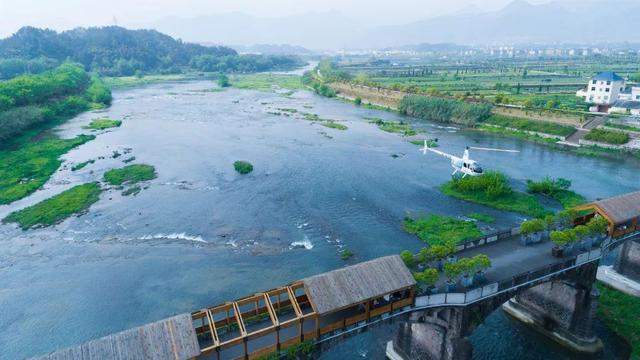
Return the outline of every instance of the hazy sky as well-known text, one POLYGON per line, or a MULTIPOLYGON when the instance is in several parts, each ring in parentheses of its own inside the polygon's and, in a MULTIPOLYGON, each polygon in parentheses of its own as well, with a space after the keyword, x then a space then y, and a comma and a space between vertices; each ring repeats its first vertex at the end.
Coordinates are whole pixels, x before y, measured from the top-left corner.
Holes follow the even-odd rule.
MULTIPOLYGON (((314 11, 321 12, 335 10, 361 20, 370 20, 372 24, 397 24, 465 10, 472 6, 489 10, 500 8, 512 0, 325 0, 136 0, 0 0, 0 37, 5 37, 26 25, 62 30, 80 26, 112 25, 115 17, 120 25, 143 24, 167 16, 175 16, 188 17, 238 11, 262 17, 274 17, 314 11)), ((528 0, 533 3, 547 2, 547 0, 528 0)))

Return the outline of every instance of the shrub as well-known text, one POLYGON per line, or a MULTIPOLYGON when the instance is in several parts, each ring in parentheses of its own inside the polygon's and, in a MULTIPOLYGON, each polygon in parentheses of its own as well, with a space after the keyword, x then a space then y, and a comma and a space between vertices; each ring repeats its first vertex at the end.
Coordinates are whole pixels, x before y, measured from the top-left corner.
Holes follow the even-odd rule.
POLYGON ((111 104, 112 98, 111 92, 101 79, 96 76, 91 77, 91 82, 85 93, 86 98, 90 101, 94 103, 99 103, 107 105, 111 104))
POLYGON ((408 95, 401 100, 398 109, 403 114, 441 123, 455 123, 469 126, 473 126, 486 119, 491 115, 492 106, 488 103, 480 104, 467 103, 460 100, 448 99, 433 97, 427 97, 416 95, 408 95))
POLYGON ((462 271, 462 269, 458 262, 454 263, 450 263, 448 262, 444 264, 444 272, 449 282, 453 282, 457 280, 457 278, 461 275, 462 271))
POLYGON ((534 219, 523 222, 520 227, 520 232, 525 235, 528 234, 544 231, 546 227, 546 224, 544 220, 538 219, 534 219))
POLYGON ((505 175, 497 172, 489 171, 480 176, 459 178, 453 180, 453 188, 458 191, 464 193, 481 193, 490 199, 494 199, 511 194, 512 190, 505 175))
POLYGON ((360 106, 362 104, 362 100, 361 97, 357 97, 354 99, 354 103, 356 106, 360 106))
POLYGON ((599 216, 594 216, 587 224, 587 226, 592 234, 602 234, 606 232, 609 225, 608 221, 603 217, 599 216))
POLYGON ((415 261, 414 256, 410 251, 406 250, 405 250, 400 253, 400 256, 403 261, 407 267, 411 268, 415 266, 415 261))
POLYGON ((432 287, 436 284, 439 279, 440 275, 437 269, 432 268, 428 268, 423 271, 424 272, 419 272, 414 274, 414 277, 418 283, 422 283, 430 287, 432 287))
POLYGON ((616 145, 626 144, 630 139, 629 135, 624 132, 611 130, 601 129, 593 129, 583 137, 586 140, 616 145))
POLYGON ((237 172, 241 174, 247 174, 253 171, 253 165, 250 163, 246 161, 241 161, 239 160, 234 162, 234 167, 237 172))
POLYGON ((218 75, 218 77, 217 82, 220 87, 225 88, 223 87, 228 87, 230 86, 230 82, 228 76, 223 73, 222 73, 218 75))

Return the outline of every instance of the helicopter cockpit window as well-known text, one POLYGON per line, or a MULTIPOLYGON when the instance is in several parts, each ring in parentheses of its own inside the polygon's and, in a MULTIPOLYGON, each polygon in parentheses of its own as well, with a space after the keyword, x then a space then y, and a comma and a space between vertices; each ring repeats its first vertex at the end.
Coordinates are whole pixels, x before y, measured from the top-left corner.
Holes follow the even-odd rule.
POLYGON ((472 170, 477 173, 482 173, 483 171, 482 167, 480 165, 476 164, 472 164, 471 167, 472 170))

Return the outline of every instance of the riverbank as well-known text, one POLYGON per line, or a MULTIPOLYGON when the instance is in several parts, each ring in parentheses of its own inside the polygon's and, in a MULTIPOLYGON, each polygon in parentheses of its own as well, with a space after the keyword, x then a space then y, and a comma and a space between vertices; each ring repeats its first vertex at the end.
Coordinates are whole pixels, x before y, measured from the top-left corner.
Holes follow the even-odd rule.
POLYGON ((640 321, 637 314, 640 314, 640 298, 634 297, 613 289, 598 281, 596 285, 600 293, 598 308, 598 315, 608 326, 625 339, 631 347, 632 351, 630 359, 635 360, 640 359, 640 321))
MULTIPOLYGON (((567 118, 542 111, 537 111, 514 108, 507 108, 495 105, 492 110, 493 116, 487 120, 474 125, 465 123, 457 124, 475 130, 507 137, 511 137, 555 147, 564 150, 587 156, 627 156, 640 159, 640 150, 622 149, 610 149, 596 145, 588 146, 577 143, 573 144, 563 144, 569 136, 583 127, 584 121, 580 119, 567 118)), ((325 84, 336 92, 336 96, 353 103, 357 98, 363 105, 371 105, 383 110, 399 111, 402 100, 408 96, 419 96, 412 93, 389 89, 383 87, 377 88, 341 81, 325 82, 325 84)), ((428 95, 418 95, 428 97, 428 95)))

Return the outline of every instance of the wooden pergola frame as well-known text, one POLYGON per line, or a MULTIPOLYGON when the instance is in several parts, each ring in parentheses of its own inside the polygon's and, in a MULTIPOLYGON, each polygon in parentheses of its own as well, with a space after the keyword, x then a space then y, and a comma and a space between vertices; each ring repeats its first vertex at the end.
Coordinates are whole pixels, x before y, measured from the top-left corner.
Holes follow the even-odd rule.
POLYGON ((305 288, 301 281, 282 287, 273 289, 220 305, 200 310, 192 313, 192 320, 202 320, 202 325, 195 328, 198 334, 206 333, 212 338, 212 344, 200 350, 203 355, 211 353, 215 351, 219 360, 221 351, 243 343, 244 359, 254 358, 259 354, 250 354, 248 350, 248 342, 271 333, 276 333, 276 342, 275 346, 259 350, 260 354, 267 353, 273 350, 280 350, 281 345, 289 346, 304 341, 305 334, 303 330, 304 320, 312 317, 316 319, 316 329, 319 323, 314 306, 306 294, 304 296, 313 309, 310 313, 304 314, 299 302, 299 297, 295 295, 297 290, 305 288), (266 312, 271 323, 252 332, 247 332, 245 321, 246 317, 257 316, 266 312), (233 311, 233 318, 238 325, 239 335, 225 341, 221 341, 218 330, 220 325, 227 326, 231 325, 230 311, 233 311), (280 335, 280 329, 294 326, 298 324, 298 333, 296 337, 291 338, 285 342, 281 342, 280 335), (277 314, 284 304, 292 306, 294 317, 285 321, 281 322, 277 314), (241 307, 251 303, 255 304, 254 309, 242 312, 241 307), (222 320, 215 321, 215 315, 226 311, 226 317, 222 320), (287 294, 288 299, 284 301, 279 300, 282 294, 287 294), (270 298, 277 295, 277 301, 275 305, 270 298), (264 302, 264 306, 260 307, 259 302, 264 302), (205 319, 208 324, 204 325, 205 319))

